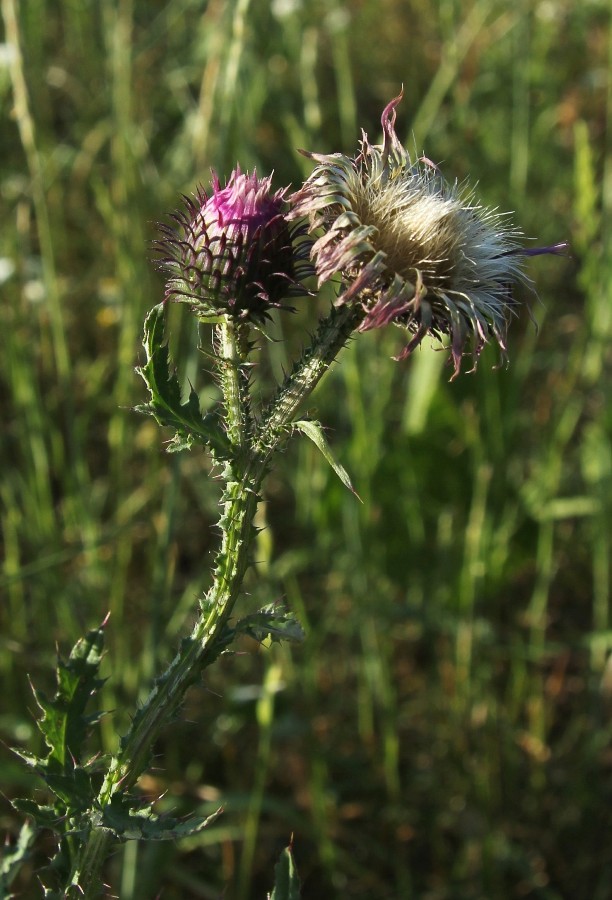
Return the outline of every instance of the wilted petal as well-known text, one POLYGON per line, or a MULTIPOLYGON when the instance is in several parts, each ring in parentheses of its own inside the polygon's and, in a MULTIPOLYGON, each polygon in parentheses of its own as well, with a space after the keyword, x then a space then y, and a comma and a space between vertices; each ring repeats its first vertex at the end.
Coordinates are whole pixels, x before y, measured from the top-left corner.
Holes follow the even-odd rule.
POLYGON ((290 218, 308 217, 311 231, 323 231, 311 250, 320 283, 339 275, 342 285, 337 304, 360 303, 365 312, 360 331, 395 323, 414 333, 401 358, 407 357, 428 333, 439 340, 449 336, 455 376, 468 343, 476 364, 485 342, 494 341, 505 358, 505 331, 515 304, 512 291, 517 282, 524 281, 523 258, 544 253, 561 254, 566 247, 564 243, 545 248, 524 249, 522 232, 512 226, 507 216, 480 206, 468 186, 446 182, 437 166, 425 157, 412 160, 395 133, 396 108, 402 98, 402 93, 386 105, 382 115, 383 145, 371 145, 364 132, 358 154, 353 159, 340 154, 305 154, 317 163, 312 175, 290 199, 290 218))

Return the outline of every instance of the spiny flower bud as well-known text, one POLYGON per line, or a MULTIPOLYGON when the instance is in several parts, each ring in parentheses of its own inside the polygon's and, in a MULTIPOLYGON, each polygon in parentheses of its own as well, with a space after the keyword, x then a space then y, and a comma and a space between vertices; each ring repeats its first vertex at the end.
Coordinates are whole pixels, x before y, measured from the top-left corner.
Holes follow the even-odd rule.
POLYGON ((364 331, 393 323, 404 327, 414 335, 397 359, 406 358, 428 334, 440 339, 449 334, 455 376, 459 373, 464 348, 471 343, 475 367, 484 344, 493 338, 506 358, 505 334, 514 303, 511 290, 518 281, 527 281, 522 268, 523 256, 562 252, 566 244, 528 250, 520 245, 524 234, 509 223, 506 215, 480 206, 468 186, 446 183, 437 166, 424 157, 413 161, 395 134, 395 108, 402 98, 402 93, 387 105, 382 116, 384 144, 372 146, 362 131, 361 150, 354 159, 338 153, 326 155, 304 152, 318 164, 301 189, 290 197, 292 218, 308 217, 311 231, 323 230, 311 251, 321 283, 340 273, 343 285, 337 304, 360 303, 365 314, 358 330, 364 331))
POLYGON ((165 298, 187 303, 202 317, 226 315, 260 325, 269 317, 270 310, 281 306, 286 297, 306 293, 299 281, 311 268, 304 258, 310 248, 310 243, 296 241, 306 230, 290 226, 284 213, 286 189, 271 193, 271 177, 259 178, 256 172, 243 174, 237 165, 225 187, 221 187, 216 173, 212 172, 212 193, 209 197, 201 186, 193 198, 184 197, 185 210, 172 216, 177 227, 160 225, 163 237, 156 246, 165 255, 161 265, 170 272, 165 298))

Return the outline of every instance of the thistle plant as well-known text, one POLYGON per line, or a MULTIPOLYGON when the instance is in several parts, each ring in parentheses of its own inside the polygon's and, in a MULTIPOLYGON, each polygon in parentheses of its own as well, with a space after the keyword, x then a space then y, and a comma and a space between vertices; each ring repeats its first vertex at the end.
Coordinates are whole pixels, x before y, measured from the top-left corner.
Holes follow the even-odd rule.
MULTIPOLYGON (((102 714, 85 710, 101 683, 98 675, 106 622, 77 643, 67 662, 59 662, 57 694, 51 699, 35 693, 42 714, 38 724, 47 745, 46 757, 21 756, 45 781, 51 800, 42 806, 29 799, 14 803, 29 819, 18 845, 6 855, 2 877, 7 886, 29 849, 38 828, 51 828, 58 837, 58 853, 42 877, 46 896, 92 898, 101 895, 103 865, 114 843, 128 839, 171 839, 201 831, 211 819, 179 820, 158 816, 137 794, 137 781, 150 764, 153 742, 180 710, 186 691, 243 633, 260 640, 301 640, 303 631, 291 611, 274 604, 236 616, 256 532, 254 520, 264 483, 276 455, 296 433, 312 439, 349 490, 349 476, 334 458, 319 422, 297 417, 301 407, 352 335, 391 323, 405 330, 409 338, 398 359, 407 358, 428 335, 450 349, 454 378, 459 373, 465 353, 471 352, 474 367, 485 343, 494 342, 505 359, 507 326, 516 309, 513 288, 526 280, 523 263, 530 254, 562 252, 564 245, 526 250, 522 233, 503 215, 480 206, 468 186, 446 182, 438 168, 426 158, 412 159, 395 134, 395 109, 402 95, 389 102, 382 115, 383 144, 371 145, 364 133, 356 156, 307 154, 317 165, 298 191, 272 190, 271 179, 235 170, 223 188, 214 173, 210 194, 200 187, 162 231, 157 247, 167 278, 165 299, 148 314, 144 328, 145 361, 137 370, 149 392, 148 402, 136 408, 172 432, 169 452, 204 449, 222 479, 220 537, 211 587, 199 601, 195 625, 138 710, 112 759, 85 757, 85 739, 102 714), (331 280, 337 290, 335 302, 273 396, 256 407, 252 380, 259 333, 265 334, 273 311, 288 312, 300 296, 310 302, 304 279, 316 272, 319 288, 331 280), (212 364, 222 399, 214 412, 203 414, 194 388, 183 398, 165 340, 166 310, 172 302, 186 303, 200 324, 213 332, 212 364)), ((297 896, 297 877, 287 850, 278 866, 275 898, 297 896)))

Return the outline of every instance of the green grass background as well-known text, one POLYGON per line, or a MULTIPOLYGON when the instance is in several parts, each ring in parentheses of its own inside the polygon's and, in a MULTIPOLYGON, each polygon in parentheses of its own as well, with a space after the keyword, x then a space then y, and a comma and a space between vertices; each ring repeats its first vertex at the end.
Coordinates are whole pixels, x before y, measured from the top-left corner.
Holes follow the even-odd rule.
MULTIPOLYGON (((495 353, 485 353, 478 372, 450 383, 442 354, 423 348, 405 365, 391 361, 403 338, 394 330, 355 339, 311 401, 364 503, 356 503, 308 442, 294 443, 268 481, 257 558, 242 608, 284 597, 308 629, 303 646, 265 649, 246 644, 187 696, 183 718, 166 731, 141 789, 176 814, 226 809, 211 829, 178 845, 125 845, 111 858, 107 876, 120 900, 266 897, 277 855, 292 835, 305 898, 605 900, 612 897, 612 813, 610 547, 612 527, 611 370, 612 304, 611 5, 603 0, 310 0, 1 0, 5 43, 0 49, 0 365, 1 529, 4 563, 0 584, 1 737, 8 746, 36 747, 28 674, 37 686, 51 691, 55 655, 110 612, 103 705, 111 711, 91 749, 112 750, 136 703, 189 625, 195 600, 208 583, 219 491, 201 454, 165 455, 161 429, 131 411, 145 393, 135 374, 143 316, 162 296, 163 284, 151 261, 155 227, 214 167, 226 178, 236 162, 297 186, 311 169, 295 148, 355 153, 360 127, 378 141, 382 107, 405 85, 397 133, 454 178, 476 180, 484 203, 514 211, 525 232, 542 243, 571 240, 572 259, 540 258, 529 264, 540 298, 523 293, 540 325, 537 334, 524 307, 510 332, 510 369, 494 370, 495 353)), ((317 309, 306 299, 296 315, 275 324, 276 342, 262 346, 259 385, 266 392, 315 325, 317 309)), ((183 377, 195 383, 206 406, 216 399, 188 315, 174 308, 170 340, 183 377)), ((7 749, 1 749, 2 794, 32 794, 30 776, 7 749)), ((40 896, 32 874, 48 850, 43 841, 20 883, 21 897, 40 896)), ((5 799, 0 802, 1 830, 13 834, 20 825, 5 799)))

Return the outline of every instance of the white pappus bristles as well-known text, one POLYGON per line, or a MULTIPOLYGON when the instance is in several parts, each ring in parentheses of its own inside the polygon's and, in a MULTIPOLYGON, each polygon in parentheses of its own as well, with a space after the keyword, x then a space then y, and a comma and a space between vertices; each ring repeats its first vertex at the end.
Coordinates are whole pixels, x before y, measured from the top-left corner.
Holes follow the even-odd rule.
POLYGON ((515 303, 512 290, 518 281, 526 281, 522 265, 524 257, 541 253, 559 253, 566 245, 528 250, 522 246, 523 234, 509 222, 509 216, 479 205, 471 188, 446 181, 436 166, 424 157, 413 161, 398 139, 394 128, 396 107, 402 95, 389 102, 382 115, 383 145, 371 145, 364 132, 358 156, 306 154, 318 164, 302 188, 289 198, 292 218, 307 217, 312 231, 323 232, 314 244, 312 253, 320 283, 340 274, 343 284, 336 303, 362 304, 362 331, 392 323, 402 326, 414 335, 398 358, 406 358, 428 333, 439 339, 449 334, 456 377, 467 345, 471 346, 475 366, 484 344, 493 339, 505 357, 505 331, 515 303))

